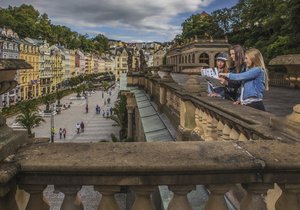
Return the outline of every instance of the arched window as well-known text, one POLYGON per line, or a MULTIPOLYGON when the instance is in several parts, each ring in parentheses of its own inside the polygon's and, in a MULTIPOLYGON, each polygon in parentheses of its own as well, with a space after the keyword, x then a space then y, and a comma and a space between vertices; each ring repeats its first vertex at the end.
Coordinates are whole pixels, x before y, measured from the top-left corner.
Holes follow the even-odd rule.
POLYGON ((191 56, 189 54, 188 59, 188 63, 191 63, 191 56))
POLYGON ((206 53, 202 53, 201 55, 200 53, 199 59, 199 63, 207 63, 205 64, 209 65, 209 55, 206 53))
POLYGON ((195 54, 192 54, 192 62, 194 65, 195 61, 195 54))
POLYGON ((185 56, 185 63, 187 63, 187 56, 185 56))

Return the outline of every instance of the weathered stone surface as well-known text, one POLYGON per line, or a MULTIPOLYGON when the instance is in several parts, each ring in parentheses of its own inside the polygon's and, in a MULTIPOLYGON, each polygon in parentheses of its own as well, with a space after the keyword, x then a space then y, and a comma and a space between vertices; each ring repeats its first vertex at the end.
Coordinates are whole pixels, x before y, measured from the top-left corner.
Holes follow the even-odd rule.
POLYGON ((60 181, 56 176, 67 176, 63 182, 90 184, 101 184, 106 185, 114 183, 120 185, 140 185, 175 184, 230 183, 259 182, 263 180, 264 172, 270 181, 276 178, 276 172, 280 173, 284 171, 286 175, 277 176, 277 180, 282 179, 286 182, 294 182, 295 180, 287 180, 284 178, 289 176, 289 170, 293 171, 292 175, 299 178, 300 170, 299 154, 300 156, 300 146, 293 143, 284 143, 276 141, 253 141, 236 143, 231 141, 225 142, 220 141, 216 142, 205 142, 131 143, 60 144, 38 145, 33 145, 24 149, 18 154, 23 158, 18 162, 22 165, 20 172, 23 174, 21 182, 44 183, 52 184, 60 181), (41 176, 37 179, 30 178, 30 174, 43 174, 45 171, 49 176, 41 176), (80 178, 80 175, 85 176, 89 174, 88 179, 80 178), (268 172, 273 172, 271 177, 268 172))

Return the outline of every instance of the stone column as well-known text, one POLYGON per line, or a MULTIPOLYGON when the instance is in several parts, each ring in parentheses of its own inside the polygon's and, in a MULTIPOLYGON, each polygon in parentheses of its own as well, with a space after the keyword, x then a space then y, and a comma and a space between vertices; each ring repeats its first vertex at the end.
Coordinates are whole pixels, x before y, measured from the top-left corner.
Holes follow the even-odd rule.
POLYGON ((16 190, 16 186, 1 186, 0 189, 0 209, 6 210, 19 210, 19 209, 16 202, 15 198, 16 190))
POLYGON ((209 196, 209 198, 205 206, 205 210, 229 210, 227 206, 226 202, 224 198, 224 194, 230 189, 231 185, 210 185, 206 187, 208 188, 208 189, 211 193, 209 196))
POLYGON ((151 193, 154 192, 156 187, 152 186, 139 186, 137 187, 133 187, 132 189, 136 194, 136 198, 134 203, 132 207, 132 210, 156 210, 154 205, 151 199, 151 193))
POLYGON ((169 186, 169 188, 174 194, 174 195, 168 206, 168 210, 192 210, 192 207, 188 200, 187 195, 189 192, 195 189, 195 186, 169 186))
POLYGON ((120 191, 120 187, 118 186, 94 186, 94 189, 101 193, 102 197, 99 205, 98 210, 120 210, 119 206, 118 205, 114 196, 114 194, 120 191))
POLYGON ((25 190, 26 192, 30 194, 30 197, 26 207, 26 210, 38 210, 36 209, 43 210, 49 210, 50 208, 50 206, 45 202, 45 198, 43 196, 43 192, 46 187, 46 185, 21 185, 20 188, 25 190))
POLYGON ((276 208, 276 210, 299 210, 300 208, 300 184, 287 184, 285 185, 280 185, 281 189, 282 189, 282 193, 278 200, 277 201, 275 206, 276 208))
POLYGON ((128 118, 128 129, 127 138, 132 138, 133 136, 133 114, 134 108, 130 106, 127 106, 128 118))
POLYGON ((78 192, 81 188, 81 186, 77 186, 73 185, 75 186, 55 186, 55 190, 56 189, 61 192, 64 193, 65 196, 61 207, 61 210, 84 210, 83 206, 80 199, 77 194, 78 192))
POLYGON ((273 184, 248 184, 245 188, 247 192, 247 194, 243 199, 241 202, 240 207, 241 210, 251 210, 256 209, 263 210, 267 210, 266 204, 264 201, 264 197, 269 189, 273 188, 273 184))

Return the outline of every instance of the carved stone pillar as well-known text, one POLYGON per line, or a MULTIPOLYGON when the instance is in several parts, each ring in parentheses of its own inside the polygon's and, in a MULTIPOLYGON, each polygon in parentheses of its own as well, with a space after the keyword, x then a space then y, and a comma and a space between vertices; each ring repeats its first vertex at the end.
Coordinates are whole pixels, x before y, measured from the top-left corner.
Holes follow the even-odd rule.
POLYGON ((195 186, 169 186, 169 188, 174 194, 174 195, 168 206, 168 210, 192 210, 192 207, 188 200, 187 195, 189 192, 195 189, 195 186))
POLYGON ((133 112, 134 108, 130 106, 127 106, 128 120, 128 129, 127 138, 132 138, 133 136, 133 112))
POLYGON ((277 201, 275 206, 276 208, 276 210, 299 210, 300 208, 300 184, 287 184, 285 185, 280 185, 281 189, 282 189, 282 193, 278 200, 277 201))
POLYGON ((217 126, 217 132, 218 138, 217 136, 218 140, 222 140, 222 134, 223 136, 222 130, 223 132, 224 125, 221 120, 219 120, 217 126))
POLYGON ((118 186, 95 186, 94 189, 101 193, 102 197, 99 205, 98 210, 120 210, 119 206, 118 205, 114 196, 114 194, 120 191, 120 187, 118 186))
POLYGON ((238 140, 239 138, 239 132, 234 128, 232 128, 230 132, 229 137, 231 140, 238 140))
POLYGON ((26 192, 30 194, 30 197, 26 207, 26 210, 38 210, 36 209, 43 210, 49 210, 50 208, 50 207, 46 201, 45 203, 45 197, 44 199, 43 193, 44 189, 48 186, 44 185, 21 185, 20 188, 25 190, 26 192))
POLYGON ((209 198, 205 206, 205 210, 229 210, 226 203, 224 196, 225 193, 230 190, 231 185, 211 185, 207 186, 208 190, 212 193, 209 196, 209 198))
POLYGON ((81 186, 55 186, 55 190, 56 189, 61 192, 64 193, 65 196, 61 207, 61 210, 84 210, 83 206, 80 199, 77 194, 78 192, 81 188, 81 186))
POLYGON ((238 141, 245 141, 249 140, 244 134, 242 131, 239 136, 238 141))
POLYGON ((225 140, 230 140, 230 137, 229 137, 231 130, 231 129, 225 122, 225 124, 222 131, 222 139, 225 140))
POLYGON ((16 191, 16 187, 15 185, 13 186, 1 186, 0 189, 0 209, 7 210, 19 210, 19 209, 16 202, 15 197, 16 191))
POLYGON ((245 188, 247 192, 247 194, 243 199, 241 202, 240 207, 241 210, 251 210, 255 209, 260 210, 267 210, 266 204, 264 201, 264 197, 269 189, 273 188, 273 184, 248 184, 245 188))
POLYGON ((132 187, 132 189, 136 194, 136 198, 134 203, 132 207, 132 210, 155 210, 155 207, 152 201, 151 197, 151 193, 154 192, 156 187, 150 186, 141 186, 137 187, 132 187))

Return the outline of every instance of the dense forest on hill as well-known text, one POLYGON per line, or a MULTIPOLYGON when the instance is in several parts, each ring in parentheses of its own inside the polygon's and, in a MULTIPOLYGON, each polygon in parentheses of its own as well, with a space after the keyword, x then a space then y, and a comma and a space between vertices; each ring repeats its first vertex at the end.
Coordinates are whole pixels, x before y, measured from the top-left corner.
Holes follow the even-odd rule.
POLYGON ((0 28, 10 28, 18 34, 20 38, 30 37, 36 39, 43 39, 47 40, 51 44, 59 44, 69 49, 81 49, 87 52, 96 52, 100 53, 105 52, 109 49, 108 43, 108 39, 104 35, 100 34, 93 38, 89 38, 87 34, 83 35, 73 31, 69 28, 65 26, 57 25, 52 24, 47 14, 40 14, 33 6, 24 4, 18 7, 0 8, 0 28))
POLYGON ((199 37, 207 37, 212 36, 216 38, 227 36, 230 44, 242 44, 245 48, 254 47, 260 49, 266 58, 268 60, 278 55, 293 53, 300 53, 300 0, 240 0, 236 5, 231 8, 220 9, 215 11, 210 15, 203 15, 195 14, 191 16, 182 23, 182 33, 176 36, 175 41, 180 42, 193 37, 196 35, 199 37))

